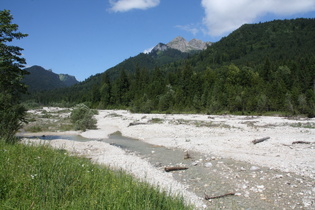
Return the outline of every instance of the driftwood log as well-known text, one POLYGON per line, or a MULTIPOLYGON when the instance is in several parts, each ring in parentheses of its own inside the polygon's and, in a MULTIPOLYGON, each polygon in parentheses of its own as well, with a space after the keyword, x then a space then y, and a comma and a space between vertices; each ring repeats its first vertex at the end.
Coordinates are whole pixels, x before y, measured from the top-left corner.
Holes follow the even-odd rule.
POLYGON ((311 142, 303 141, 296 141, 292 142, 292 144, 311 144, 311 142))
POLYGON ((216 199, 224 197, 229 196, 235 195, 235 193, 227 193, 222 195, 216 196, 209 196, 205 194, 205 200, 216 199))
POLYGON ((148 123, 138 122, 132 122, 134 123, 130 123, 128 126, 128 127, 133 126, 140 125, 144 125, 148 123))
POLYGON ((189 168, 187 167, 166 167, 163 169, 167 172, 174 171, 182 170, 186 170, 189 168))
POLYGON ((269 139, 271 138, 269 137, 263 137, 265 138, 256 139, 251 142, 254 144, 260 143, 269 139))

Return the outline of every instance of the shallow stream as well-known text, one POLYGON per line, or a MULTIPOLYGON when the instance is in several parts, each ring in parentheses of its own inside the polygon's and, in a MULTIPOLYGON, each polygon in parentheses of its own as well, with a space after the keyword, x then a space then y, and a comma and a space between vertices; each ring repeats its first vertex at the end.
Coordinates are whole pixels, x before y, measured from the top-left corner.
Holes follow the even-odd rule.
MULTIPOLYGON (((183 150, 175 148, 171 149, 164 147, 152 145, 139 140, 128 138, 123 136, 119 133, 114 133, 107 139, 97 140, 105 142, 123 149, 129 153, 133 153, 147 160, 154 166, 162 170, 167 166, 184 166, 189 168, 186 170, 170 172, 176 180, 188 186, 188 190, 193 192, 200 197, 204 198, 206 193, 209 196, 218 196, 230 193, 235 193, 235 195, 226 196, 221 198, 213 199, 205 202, 210 209, 295 209, 299 208, 304 209, 306 204, 312 202, 312 189, 315 189, 314 180, 296 175, 291 173, 287 173, 262 167, 254 166, 248 163, 225 158, 216 157, 209 154, 202 154, 183 150)), ((53 136, 48 135, 46 136, 33 137, 46 140, 59 139, 66 139, 76 141, 90 141, 94 139, 87 139, 80 136, 71 135, 53 136)))

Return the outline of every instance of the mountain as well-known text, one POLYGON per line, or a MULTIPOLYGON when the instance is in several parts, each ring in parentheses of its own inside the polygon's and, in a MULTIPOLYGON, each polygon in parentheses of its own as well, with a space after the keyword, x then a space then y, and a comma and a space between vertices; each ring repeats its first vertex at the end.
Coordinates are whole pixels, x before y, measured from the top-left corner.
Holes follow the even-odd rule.
POLYGON ((194 54, 204 50, 213 43, 208 42, 204 42, 200 40, 193 39, 188 42, 182 37, 178 36, 167 44, 162 43, 158 43, 150 52, 146 53, 141 53, 138 55, 125 60, 114 67, 111 68, 106 71, 110 78, 117 78, 121 71, 124 70, 131 74, 135 72, 137 68, 153 69, 158 66, 161 66, 181 60, 185 59, 194 54))
POLYGON ((40 66, 34 66, 27 68, 23 69, 30 73, 24 77, 23 81, 28 87, 29 92, 34 92, 39 91, 50 90, 59 88, 68 87, 78 83, 78 82, 75 77, 70 75, 64 74, 57 74, 51 71, 52 70, 47 70, 40 66))
POLYGON ((162 43, 158 43, 150 52, 146 53, 141 53, 136 56, 130 58, 109 69, 106 71, 110 78, 117 78, 121 71, 123 70, 131 74, 135 72, 137 68, 153 69, 158 66, 162 66, 166 64, 172 63, 186 58, 195 53, 206 48, 205 43, 199 40, 193 40, 189 42, 182 38, 178 37, 172 41, 167 44, 162 43))

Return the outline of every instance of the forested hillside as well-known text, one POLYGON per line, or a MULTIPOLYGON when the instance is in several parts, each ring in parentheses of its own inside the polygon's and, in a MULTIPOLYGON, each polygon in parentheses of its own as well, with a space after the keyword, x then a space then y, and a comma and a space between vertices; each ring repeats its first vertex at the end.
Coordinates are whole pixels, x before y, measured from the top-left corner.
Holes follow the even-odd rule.
POLYGON ((74 76, 72 76, 65 74, 57 74, 51 71, 52 70, 47 70, 40 66, 31 66, 33 67, 25 68, 25 71, 29 72, 29 74, 24 76, 23 83, 25 83, 28 87, 28 91, 31 92, 50 90, 64 87, 68 87, 78 83, 78 82, 74 76))
MULTIPOLYGON (((315 67, 315 19, 297 19, 293 20, 280 20, 264 23, 244 25, 206 50, 184 59, 169 63, 153 63, 147 66, 135 65, 121 65, 117 70, 109 70, 100 75, 95 83, 91 86, 83 88, 78 85, 79 91, 74 88, 52 93, 47 98, 48 94, 37 96, 38 102, 63 102, 72 103, 87 102, 91 107, 106 108, 128 108, 136 112, 150 112, 154 111, 167 112, 191 112, 214 113, 227 112, 247 114, 252 113, 263 113, 273 111, 282 112, 288 115, 299 114, 315 115, 315 98, 314 89, 315 67)), ((144 55, 140 55, 138 63, 146 63, 144 55)))

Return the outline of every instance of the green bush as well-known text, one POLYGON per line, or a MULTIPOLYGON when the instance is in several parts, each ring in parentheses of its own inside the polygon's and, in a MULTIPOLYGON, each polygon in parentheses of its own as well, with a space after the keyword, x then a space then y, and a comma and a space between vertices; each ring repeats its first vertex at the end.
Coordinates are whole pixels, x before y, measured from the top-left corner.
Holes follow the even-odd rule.
POLYGON ((71 122, 74 124, 74 129, 77 130, 82 130, 84 131, 88 129, 96 129, 96 120, 93 116, 98 113, 96 112, 98 111, 92 110, 90 108, 83 104, 78 104, 72 111, 70 115, 71 122))
MULTIPOLYGON (((22 122, 26 122, 24 118, 26 113, 25 109, 23 106, 19 105, 14 105, 1 110, 0 111, 0 139, 4 139, 7 143, 15 143, 17 139, 16 139, 15 135, 18 130, 22 127, 22 122)), ((0 106, 4 103, 0 102, 0 106)))

